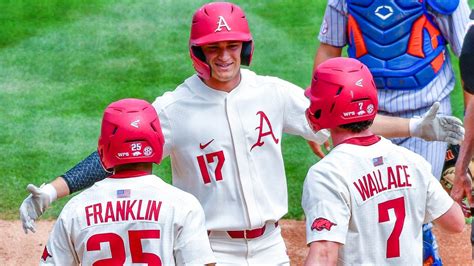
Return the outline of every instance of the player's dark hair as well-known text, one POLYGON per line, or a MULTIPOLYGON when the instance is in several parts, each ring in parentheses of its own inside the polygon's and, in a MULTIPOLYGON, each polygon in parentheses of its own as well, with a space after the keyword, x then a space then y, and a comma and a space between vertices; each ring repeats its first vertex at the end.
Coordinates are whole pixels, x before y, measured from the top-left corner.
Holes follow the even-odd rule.
POLYGON ((353 133, 359 133, 367 129, 373 124, 373 120, 367 120, 365 121, 357 122, 346 124, 340 125, 339 127, 350 131, 353 133))

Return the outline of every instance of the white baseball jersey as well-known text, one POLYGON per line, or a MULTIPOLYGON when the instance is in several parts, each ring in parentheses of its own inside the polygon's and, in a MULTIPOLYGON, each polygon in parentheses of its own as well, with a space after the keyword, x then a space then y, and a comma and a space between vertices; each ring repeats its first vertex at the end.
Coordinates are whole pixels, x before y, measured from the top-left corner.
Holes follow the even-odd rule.
POLYGON ((274 77, 260 76, 248 70, 241 69, 242 78, 239 85, 229 93, 209 88, 196 74, 189 78, 175 90, 157 98, 153 105, 158 113, 165 138, 164 156, 171 155, 173 185, 196 196, 204 208, 208 230, 238 230, 259 228, 269 221, 278 221, 287 211, 287 188, 285 172, 281 150, 281 142, 284 133, 302 136, 307 139, 321 143, 324 139, 313 133, 305 119, 304 110, 310 105, 302 89, 288 82, 274 77))
POLYGON ((345 244, 339 249, 339 264, 376 264, 413 265, 422 263, 422 224, 432 221, 446 212, 452 206, 453 201, 430 172, 430 165, 420 156, 383 138, 371 136, 360 138, 354 138, 335 147, 329 154, 310 169, 304 183, 302 205, 306 215, 306 223, 307 243, 324 240, 345 244))
MULTIPOLYGON (((422 89, 416 90, 390 90, 388 89, 378 90, 379 108, 380 114, 409 118, 424 114, 432 105, 436 101, 441 102, 439 113, 447 115, 451 115, 451 108, 449 96, 455 85, 455 78, 448 51, 446 49, 446 61, 436 77, 422 89)), ((347 32, 348 10, 346 0, 328 0, 325 13, 318 37, 321 43, 325 43, 337 47, 342 47, 348 45, 347 32)), ((439 27, 443 36, 449 44, 455 55, 459 56, 461 49, 469 17, 470 10, 467 0, 460 0, 459 7, 450 15, 442 15, 435 12, 431 13, 434 17, 436 23, 439 27)), ((432 171, 435 177, 440 178, 446 150, 446 144, 442 142, 427 142, 421 139, 415 138, 410 138, 406 139, 393 139, 394 143, 405 147, 421 155, 430 162, 433 167, 432 171)))
POLYGON ((138 177, 122 178, 107 178, 95 184, 70 200, 63 209, 54 227, 40 262, 41 265, 91 265, 95 263, 105 263, 109 265, 130 265, 134 263, 150 263, 150 265, 200 264, 216 262, 210 246, 204 221, 205 217, 202 209, 195 197, 166 183, 154 175, 146 175, 138 177))

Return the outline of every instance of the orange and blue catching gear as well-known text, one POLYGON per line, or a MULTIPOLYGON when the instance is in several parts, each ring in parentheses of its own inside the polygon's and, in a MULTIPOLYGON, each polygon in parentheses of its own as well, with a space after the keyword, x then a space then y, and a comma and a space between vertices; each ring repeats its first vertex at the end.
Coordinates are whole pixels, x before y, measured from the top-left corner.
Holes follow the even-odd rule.
POLYGON ((432 15, 428 13, 428 8, 442 14, 448 14, 453 13, 460 1, 458 0, 347 0, 348 8, 348 36, 349 44, 348 53, 350 57, 355 58, 367 65, 371 71, 378 89, 421 89, 434 79, 444 64, 445 60, 446 41, 442 35, 438 26, 434 23, 432 15))

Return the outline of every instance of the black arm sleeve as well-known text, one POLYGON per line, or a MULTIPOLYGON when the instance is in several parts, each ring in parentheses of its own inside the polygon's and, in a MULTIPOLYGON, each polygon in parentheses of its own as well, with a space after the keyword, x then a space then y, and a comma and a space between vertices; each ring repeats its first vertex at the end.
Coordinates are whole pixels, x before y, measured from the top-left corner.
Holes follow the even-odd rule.
POLYGON ((470 94, 474 94, 474 26, 471 26, 466 35, 464 41, 461 54, 459 60, 461 77, 464 82, 464 90, 470 94))
POLYGON ((111 175, 113 173, 108 172, 103 168, 96 150, 82 161, 69 170, 62 176, 66 182, 68 186, 71 193, 87 188, 94 184, 94 183, 103 179, 111 175))

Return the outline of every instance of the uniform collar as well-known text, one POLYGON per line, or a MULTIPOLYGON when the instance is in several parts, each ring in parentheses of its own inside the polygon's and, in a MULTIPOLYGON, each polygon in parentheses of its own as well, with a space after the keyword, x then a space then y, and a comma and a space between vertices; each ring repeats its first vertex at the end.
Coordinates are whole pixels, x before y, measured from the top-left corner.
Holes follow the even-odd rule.
POLYGON ((378 136, 374 135, 368 135, 370 136, 356 137, 355 137, 347 139, 340 143, 341 144, 349 144, 361 146, 369 146, 374 144, 380 141, 382 139, 378 136))
POLYGON ((149 175, 149 173, 145 171, 139 170, 124 170, 126 171, 122 171, 119 173, 114 174, 108 178, 131 178, 140 176, 149 175))
POLYGON ((197 95, 201 96, 207 99, 224 99, 231 95, 236 93, 244 87, 247 82, 248 76, 249 71, 244 69, 240 69, 241 75, 241 79, 239 84, 232 91, 228 92, 220 91, 212 88, 208 86, 201 80, 197 74, 195 74, 186 80, 185 83, 188 89, 193 92, 197 95))

